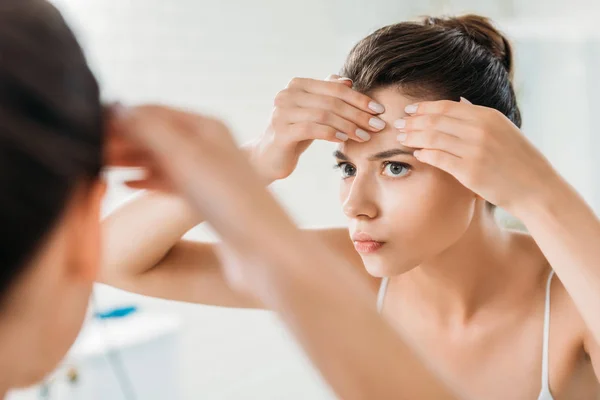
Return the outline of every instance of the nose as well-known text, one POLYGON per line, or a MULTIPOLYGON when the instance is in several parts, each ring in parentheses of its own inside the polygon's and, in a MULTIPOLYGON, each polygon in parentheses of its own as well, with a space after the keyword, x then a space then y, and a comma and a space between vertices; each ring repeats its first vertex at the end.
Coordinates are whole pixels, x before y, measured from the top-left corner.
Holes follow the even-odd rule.
POLYGON ((379 213, 379 210, 376 201, 376 192, 377 188, 370 182, 367 176, 356 176, 353 180, 352 184, 346 197, 343 202, 343 211, 346 216, 351 219, 363 218, 368 219, 373 219, 377 217, 379 213))

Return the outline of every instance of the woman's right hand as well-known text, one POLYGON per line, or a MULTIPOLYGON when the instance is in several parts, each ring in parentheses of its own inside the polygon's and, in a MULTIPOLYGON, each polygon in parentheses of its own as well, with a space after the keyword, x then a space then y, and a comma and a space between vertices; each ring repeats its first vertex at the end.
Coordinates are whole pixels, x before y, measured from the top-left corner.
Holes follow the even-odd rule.
POLYGON ((248 148, 253 164, 261 176, 269 182, 288 177, 296 167, 300 156, 316 138, 337 143, 352 140, 363 142, 369 140, 371 134, 382 130, 385 126, 385 122, 376 116, 384 111, 384 107, 367 96, 352 89, 352 80, 332 75, 325 80, 318 80, 303 78, 293 78, 286 88, 277 94, 270 123, 265 133, 254 141, 248 148))

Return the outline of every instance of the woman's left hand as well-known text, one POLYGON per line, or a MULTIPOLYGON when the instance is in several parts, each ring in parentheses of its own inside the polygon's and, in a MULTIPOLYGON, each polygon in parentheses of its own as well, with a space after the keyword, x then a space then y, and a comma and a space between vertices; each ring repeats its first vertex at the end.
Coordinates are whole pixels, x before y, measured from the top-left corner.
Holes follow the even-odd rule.
POLYGON ((546 158, 528 141, 519 129, 507 117, 497 110, 472 104, 463 98, 460 102, 443 100, 439 101, 423 102, 406 107, 406 113, 410 115, 398 121, 393 126, 405 126, 399 129, 398 141, 407 147, 416 148, 415 157, 421 162, 429 164, 450 173, 465 186, 481 197, 517 216, 518 211, 523 204, 528 204, 532 198, 548 192, 547 187, 550 182, 556 182, 557 173, 546 158))

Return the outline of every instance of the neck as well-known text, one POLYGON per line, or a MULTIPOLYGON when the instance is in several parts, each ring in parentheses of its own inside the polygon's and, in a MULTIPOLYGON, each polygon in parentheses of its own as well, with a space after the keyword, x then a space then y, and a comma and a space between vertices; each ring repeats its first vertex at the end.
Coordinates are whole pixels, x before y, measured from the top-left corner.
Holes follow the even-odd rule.
POLYGON ((15 386, 14 377, 14 372, 15 366, 14 364, 19 362, 20 358, 15 358, 14 345, 12 338, 12 335, 3 320, 1 320, 0 327, 0 400, 5 398, 9 390, 15 386))
POLYGON ((40 268, 31 267, 20 277, 20 281, 14 283, 4 295, 0 304, 0 400, 11 390, 28 386, 45 376, 39 366, 39 360, 44 360, 46 356, 46 349, 41 345, 47 340, 52 341, 47 329, 49 325, 45 316, 53 321, 51 311, 52 307, 56 306, 51 293, 44 287, 40 285, 29 285, 32 275, 40 268))
POLYGON ((428 303, 433 309, 428 311, 439 315, 443 319, 451 319, 462 324, 473 317, 482 305, 488 304, 499 297, 508 283, 513 277, 515 255, 511 252, 511 233, 501 228, 489 212, 483 212, 476 216, 463 236, 451 247, 439 255, 407 273, 405 278, 411 282, 409 286, 415 289, 419 298, 428 298, 428 303))
POLYGON ((0 400, 4 398, 10 390, 28 387, 43 379, 47 371, 43 368, 44 364, 40 364, 40 360, 45 360, 44 347, 39 345, 44 341, 45 337, 40 337, 39 333, 45 330, 32 318, 24 318, 19 316, 19 310, 9 310, 10 315, 3 315, 0 319, 0 400))
POLYGON ((1 370, 0 371, 0 376, 2 377, 0 383, 0 400, 1 400, 5 399, 8 393, 8 392, 11 388, 9 384, 9 383, 4 381, 6 371, 3 369, 1 370))

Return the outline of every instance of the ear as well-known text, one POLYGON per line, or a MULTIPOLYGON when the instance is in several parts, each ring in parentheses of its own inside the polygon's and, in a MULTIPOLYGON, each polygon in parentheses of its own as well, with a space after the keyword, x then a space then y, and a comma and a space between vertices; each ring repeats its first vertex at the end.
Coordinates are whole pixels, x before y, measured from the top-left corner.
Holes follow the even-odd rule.
POLYGON ((69 265, 70 273, 74 279, 87 282, 92 282, 96 279, 99 269, 102 249, 101 228, 100 218, 101 212, 102 200, 106 191, 106 183, 102 180, 98 180, 88 184, 84 187, 79 189, 73 200, 73 213, 71 223, 71 255, 69 265))

